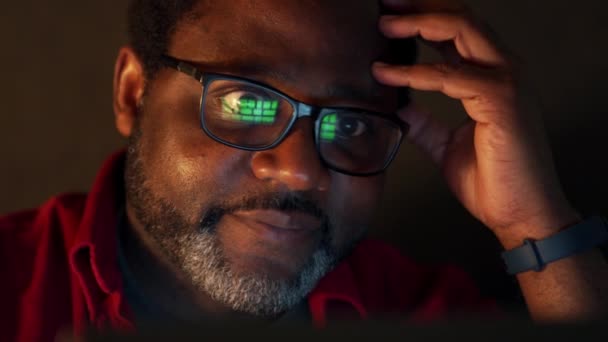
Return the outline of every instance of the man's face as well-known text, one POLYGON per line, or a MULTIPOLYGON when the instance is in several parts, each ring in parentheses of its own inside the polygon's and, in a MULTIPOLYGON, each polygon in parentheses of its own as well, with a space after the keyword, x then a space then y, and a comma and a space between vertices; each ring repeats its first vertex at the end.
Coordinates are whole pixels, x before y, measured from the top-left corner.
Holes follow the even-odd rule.
MULTIPOLYGON (((329 170, 323 166, 315 149, 312 118, 300 119, 285 140, 275 148, 266 151, 248 152, 223 145, 206 136, 200 126, 199 112, 201 85, 191 77, 171 69, 163 69, 147 86, 134 134, 131 138, 127 166, 127 191, 129 218, 161 247, 162 255, 176 266, 183 277, 216 301, 234 310, 270 317, 285 311, 304 298, 322 276, 357 243, 366 231, 381 194, 384 176, 352 177, 329 170)), ((193 15, 182 21, 173 34, 168 51, 170 55, 190 61, 204 71, 236 75, 265 83, 300 101, 321 106, 346 106, 386 112, 396 110, 396 91, 381 87, 372 78, 369 65, 385 52, 386 44, 376 29, 379 12, 377 2, 327 1, 275 1, 214 1, 212 6, 199 5, 193 15)))

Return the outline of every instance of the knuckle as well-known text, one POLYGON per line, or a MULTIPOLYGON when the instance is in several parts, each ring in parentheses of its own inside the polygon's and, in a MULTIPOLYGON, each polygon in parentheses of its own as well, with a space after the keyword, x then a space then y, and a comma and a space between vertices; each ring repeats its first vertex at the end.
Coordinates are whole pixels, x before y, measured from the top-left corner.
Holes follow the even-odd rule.
POLYGON ((442 18, 444 22, 448 22, 460 32, 465 31, 469 31, 475 27, 475 18, 470 14, 466 12, 462 11, 456 11, 454 12, 442 13, 442 18))
POLYGON ((441 63, 434 65, 434 69, 439 77, 444 78, 446 78, 457 72, 459 70, 459 66, 446 63, 441 63))

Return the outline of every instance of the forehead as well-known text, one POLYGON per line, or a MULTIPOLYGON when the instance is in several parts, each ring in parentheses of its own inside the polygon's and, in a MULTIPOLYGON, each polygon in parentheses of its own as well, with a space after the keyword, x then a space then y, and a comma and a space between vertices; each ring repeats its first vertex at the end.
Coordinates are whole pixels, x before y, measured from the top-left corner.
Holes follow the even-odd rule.
POLYGON ((219 71, 239 73, 239 69, 248 70, 260 70, 258 80, 269 83, 303 101, 330 102, 358 99, 369 103, 379 102, 388 97, 394 97, 395 92, 377 84, 371 75, 370 64, 387 54, 388 44, 378 31, 377 24, 380 9, 377 0, 360 1, 332 0, 285 1, 277 0, 236 0, 232 1, 201 1, 192 13, 179 23, 170 40, 169 52, 179 57, 197 62, 203 65, 216 67, 219 71))

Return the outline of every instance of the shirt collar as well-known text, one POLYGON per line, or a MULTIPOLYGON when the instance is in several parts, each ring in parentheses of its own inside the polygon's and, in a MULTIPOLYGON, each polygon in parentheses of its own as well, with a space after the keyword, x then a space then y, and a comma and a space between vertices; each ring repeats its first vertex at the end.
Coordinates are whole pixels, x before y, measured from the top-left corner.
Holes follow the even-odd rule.
POLYGON ((308 296, 308 301, 310 309, 313 315, 313 321, 316 327, 324 327, 332 317, 342 318, 344 314, 344 307, 348 308, 348 318, 353 318, 353 314, 359 318, 364 319, 368 317, 368 312, 365 307, 353 273, 353 268, 348 257, 347 257, 322 279, 308 296), (337 305, 334 304, 339 304, 340 310, 336 311, 337 305))
POLYGON ((122 298, 122 281, 118 265, 117 250, 117 223, 119 210, 124 200, 124 173, 125 151, 121 150, 113 155, 104 163, 95 180, 86 201, 82 217, 74 243, 70 251, 70 263, 83 289, 91 321, 97 321, 102 311, 108 311, 107 305, 115 306, 110 310, 115 311, 113 316, 123 323, 129 321, 120 313, 126 311, 122 298), (109 305, 106 299, 110 297, 116 298, 109 305))

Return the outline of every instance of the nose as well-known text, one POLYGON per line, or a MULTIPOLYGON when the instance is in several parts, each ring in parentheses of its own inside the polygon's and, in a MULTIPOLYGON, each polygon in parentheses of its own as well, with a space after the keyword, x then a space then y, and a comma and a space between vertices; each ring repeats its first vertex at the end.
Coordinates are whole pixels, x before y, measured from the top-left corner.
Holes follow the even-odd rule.
POLYGON ((252 157, 251 162, 251 167, 254 174, 258 179, 280 183, 294 191, 309 191, 311 190, 324 191, 328 189, 330 176, 327 169, 322 163, 315 147, 312 125, 312 121, 307 118, 297 121, 287 137, 275 148, 268 150, 255 152, 252 157))

